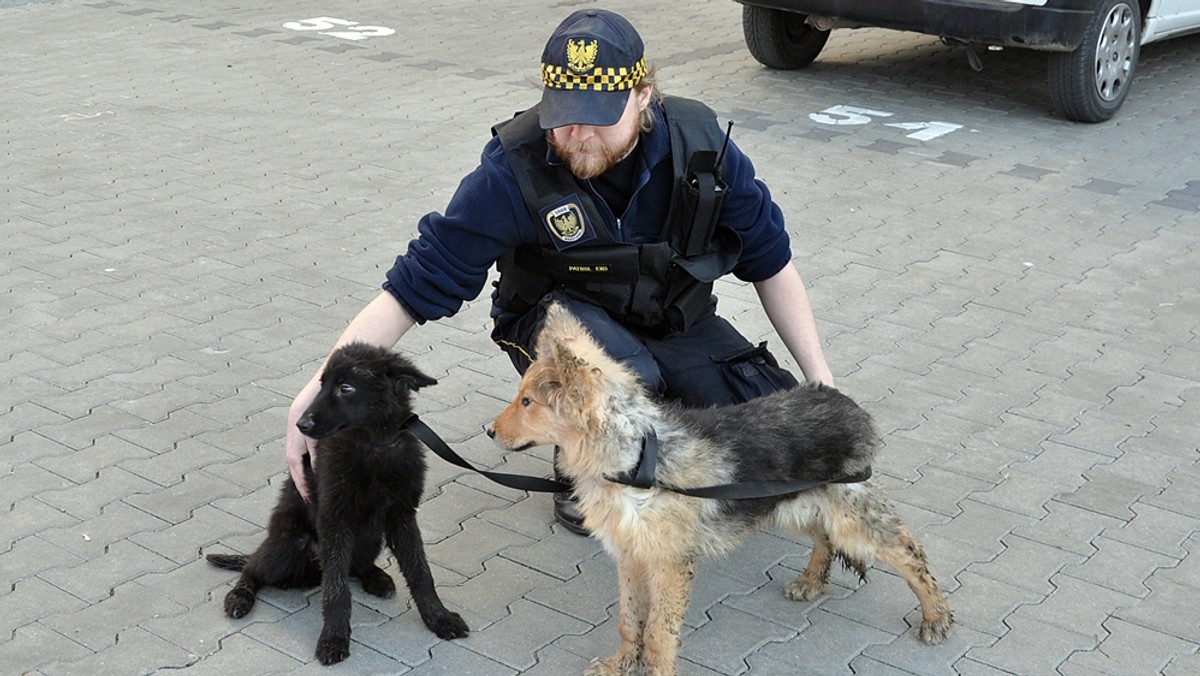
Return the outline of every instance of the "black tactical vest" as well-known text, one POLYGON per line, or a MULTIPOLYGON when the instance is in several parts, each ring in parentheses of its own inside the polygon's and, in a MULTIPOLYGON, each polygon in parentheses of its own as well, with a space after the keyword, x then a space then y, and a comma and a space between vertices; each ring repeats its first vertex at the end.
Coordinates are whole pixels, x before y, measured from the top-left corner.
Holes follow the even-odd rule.
POLYGON ((670 135, 674 185, 666 220, 656 243, 634 244, 616 241, 587 188, 563 165, 548 165, 546 132, 538 126, 537 106, 492 129, 498 135, 539 235, 538 245, 523 245, 501 258, 497 264, 500 275, 495 301, 502 309, 522 313, 533 307, 549 291, 556 288, 601 307, 619 319, 651 335, 664 336, 686 330, 708 306, 714 280, 732 270, 741 252, 740 240, 731 230, 715 227, 726 187, 721 180, 718 152, 724 139, 713 111, 697 101, 667 96, 661 107, 670 135))

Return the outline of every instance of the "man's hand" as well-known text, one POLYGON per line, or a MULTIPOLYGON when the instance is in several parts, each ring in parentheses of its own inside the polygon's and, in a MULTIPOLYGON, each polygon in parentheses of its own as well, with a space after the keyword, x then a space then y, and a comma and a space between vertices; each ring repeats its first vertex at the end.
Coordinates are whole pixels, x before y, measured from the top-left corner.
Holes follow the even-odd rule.
MULTIPOLYGON (((333 349, 350 342, 356 341, 391 348, 415 322, 397 300, 388 291, 381 291, 375 299, 359 312, 335 344, 333 349)), ((320 379, 317 375, 300 391, 289 408, 286 435, 286 455, 292 479, 300 494, 306 501, 310 499, 309 488, 306 483, 303 457, 308 454, 313 472, 317 470, 316 441, 305 436, 296 428, 296 423, 315 399, 320 389, 320 379)), ((318 374, 324 369, 324 364, 317 370, 318 374)))
POLYGON ((308 408, 319 390, 319 382, 314 378, 297 396, 289 409, 286 433, 286 456, 292 480, 304 500, 309 502, 310 496, 304 469, 304 456, 308 454, 310 465, 315 473, 317 469, 317 446, 316 441, 302 434, 296 426, 298 420, 308 408))

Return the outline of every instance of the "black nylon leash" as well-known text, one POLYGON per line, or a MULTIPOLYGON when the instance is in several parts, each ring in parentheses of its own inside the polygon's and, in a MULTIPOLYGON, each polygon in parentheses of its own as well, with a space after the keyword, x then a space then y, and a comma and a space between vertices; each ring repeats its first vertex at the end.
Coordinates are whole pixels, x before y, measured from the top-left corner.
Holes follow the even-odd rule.
POLYGON ((549 479, 482 470, 475 467, 456 453, 430 428, 414 414, 401 425, 444 460, 452 464, 475 472, 501 485, 516 489, 537 492, 550 492, 554 493, 570 491, 572 487, 568 484, 549 479))
MULTIPOLYGON (((656 488, 694 497, 712 499, 748 499, 774 497, 807 490, 831 483, 857 483, 867 480, 873 474, 869 468, 857 474, 844 476, 826 481, 774 481, 744 482, 693 488, 680 488, 656 482, 655 475, 659 445, 656 434, 651 432, 643 438, 641 456, 638 466, 623 475, 605 478, 615 483, 643 489, 656 488)), ((572 486, 555 480, 478 469, 456 453, 431 429, 414 413, 401 425, 445 461, 459 467, 473 471, 501 485, 520 490, 557 493, 570 491, 572 486)))

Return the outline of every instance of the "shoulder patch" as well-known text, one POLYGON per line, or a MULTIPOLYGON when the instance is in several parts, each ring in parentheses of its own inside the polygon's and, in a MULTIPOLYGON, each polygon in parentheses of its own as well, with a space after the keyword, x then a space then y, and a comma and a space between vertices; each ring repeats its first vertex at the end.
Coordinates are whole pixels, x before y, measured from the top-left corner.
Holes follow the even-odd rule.
POLYGON ((563 251, 579 244, 596 238, 596 233, 580 203, 578 195, 572 194, 563 200, 541 210, 540 214, 542 224, 548 231, 557 249, 563 251))

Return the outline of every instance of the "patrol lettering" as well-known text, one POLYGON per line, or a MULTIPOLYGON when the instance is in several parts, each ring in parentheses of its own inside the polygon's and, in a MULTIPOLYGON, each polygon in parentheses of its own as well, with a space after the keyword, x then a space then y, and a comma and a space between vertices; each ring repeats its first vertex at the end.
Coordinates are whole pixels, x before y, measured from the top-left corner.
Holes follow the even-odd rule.
POLYGON ((586 265, 572 264, 567 266, 567 272, 572 273, 607 273, 611 271, 610 265, 586 265))

